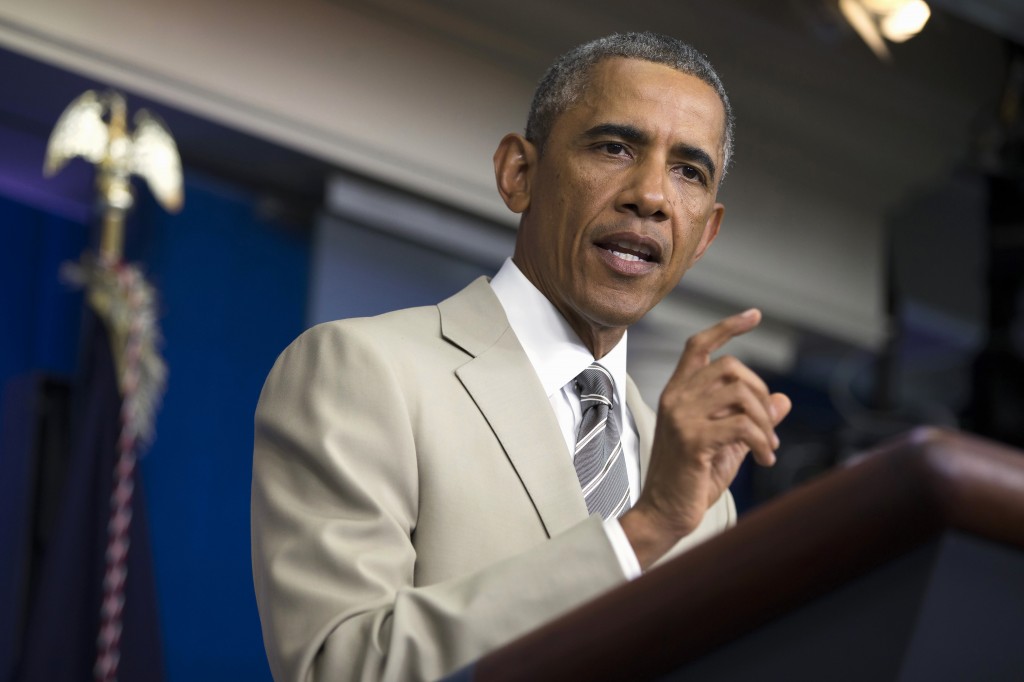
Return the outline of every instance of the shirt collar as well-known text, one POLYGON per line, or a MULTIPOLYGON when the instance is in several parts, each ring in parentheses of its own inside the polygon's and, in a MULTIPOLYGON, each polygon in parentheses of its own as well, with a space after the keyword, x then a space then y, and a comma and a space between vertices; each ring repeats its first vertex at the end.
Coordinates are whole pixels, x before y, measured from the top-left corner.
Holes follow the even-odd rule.
MULTIPOLYGON (((503 308, 513 331, 523 347, 549 398, 559 391, 595 360, 588 348, 584 345, 558 310, 522 273, 509 257, 491 281, 491 285, 503 308)), ((627 331, 617 345, 598 362, 612 374, 619 402, 624 405, 627 337, 627 331)))

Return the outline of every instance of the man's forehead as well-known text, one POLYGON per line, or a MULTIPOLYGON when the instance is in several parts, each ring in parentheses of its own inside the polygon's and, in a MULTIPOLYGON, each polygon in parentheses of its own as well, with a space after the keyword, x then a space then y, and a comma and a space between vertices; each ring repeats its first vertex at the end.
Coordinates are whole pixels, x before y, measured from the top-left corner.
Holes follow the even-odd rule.
POLYGON ((717 114, 724 120, 724 107, 718 94, 713 87, 696 76, 668 65, 634 58, 618 57, 609 57, 598 62, 590 69, 577 102, 582 104, 627 105, 639 95, 649 98, 653 95, 668 101, 675 101, 679 106, 706 107, 709 114, 717 114))
MULTIPOLYGON (((699 133, 720 147, 724 144, 726 118, 724 106, 716 90, 696 76, 663 64, 633 58, 609 57, 592 66, 580 97, 559 118, 564 118, 567 114, 585 129, 600 123, 619 123, 638 124, 646 108, 655 107, 661 112, 672 112, 671 121, 684 125, 679 133, 688 136, 699 133)), ((668 119, 660 119, 651 123, 668 123, 668 119)))

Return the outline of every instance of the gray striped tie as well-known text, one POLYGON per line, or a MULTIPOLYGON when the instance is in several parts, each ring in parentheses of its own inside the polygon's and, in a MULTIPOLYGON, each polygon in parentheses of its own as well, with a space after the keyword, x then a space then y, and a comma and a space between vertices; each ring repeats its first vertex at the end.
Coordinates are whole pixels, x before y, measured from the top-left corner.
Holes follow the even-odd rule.
POLYGON ((576 377, 574 385, 581 402, 582 420, 578 431, 574 462, 589 513, 599 512, 603 518, 618 517, 629 508, 629 486, 624 457, 620 440, 620 432, 612 405, 613 381, 609 372, 599 364, 593 363, 576 377))

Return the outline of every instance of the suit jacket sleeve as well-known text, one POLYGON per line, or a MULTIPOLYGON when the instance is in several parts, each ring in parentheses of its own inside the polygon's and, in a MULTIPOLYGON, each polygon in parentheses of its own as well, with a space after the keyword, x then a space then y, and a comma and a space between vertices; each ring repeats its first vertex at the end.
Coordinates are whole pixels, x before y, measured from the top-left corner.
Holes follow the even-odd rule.
MULTIPOLYGON (((347 333, 341 325, 328 324, 307 332, 283 353, 266 381, 256 413, 252 499, 252 556, 255 587, 270 665, 276 680, 398 680, 431 679, 447 673, 623 581, 622 574, 598 518, 587 519, 550 539, 539 535, 533 548, 430 584, 418 584, 416 537, 422 479, 417 451, 419 434, 430 427, 409 404, 408 380, 370 334, 347 333)), ((469 536, 452 542, 474 543, 469 536)))

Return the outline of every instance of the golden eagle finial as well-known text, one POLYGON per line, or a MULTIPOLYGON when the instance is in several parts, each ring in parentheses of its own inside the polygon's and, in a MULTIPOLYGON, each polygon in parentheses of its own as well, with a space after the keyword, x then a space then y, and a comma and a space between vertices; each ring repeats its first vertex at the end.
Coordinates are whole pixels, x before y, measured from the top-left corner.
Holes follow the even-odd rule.
POLYGON ((133 204, 133 193, 130 179, 134 174, 143 177, 160 205, 172 213, 180 210, 183 203, 182 167, 178 150, 167 128, 159 118, 143 109, 137 112, 134 119, 135 129, 130 135, 127 128, 127 109, 124 97, 115 92, 98 93, 90 90, 77 97, 62 113, 49 139, 44 164, 44 175, 51 176, 60 171, 71 158, 82 157, 97 166, 97 185, 103 217, 103 232, 100 250, 100 257, 117 263, 121 258, 124 216, 133 204))

